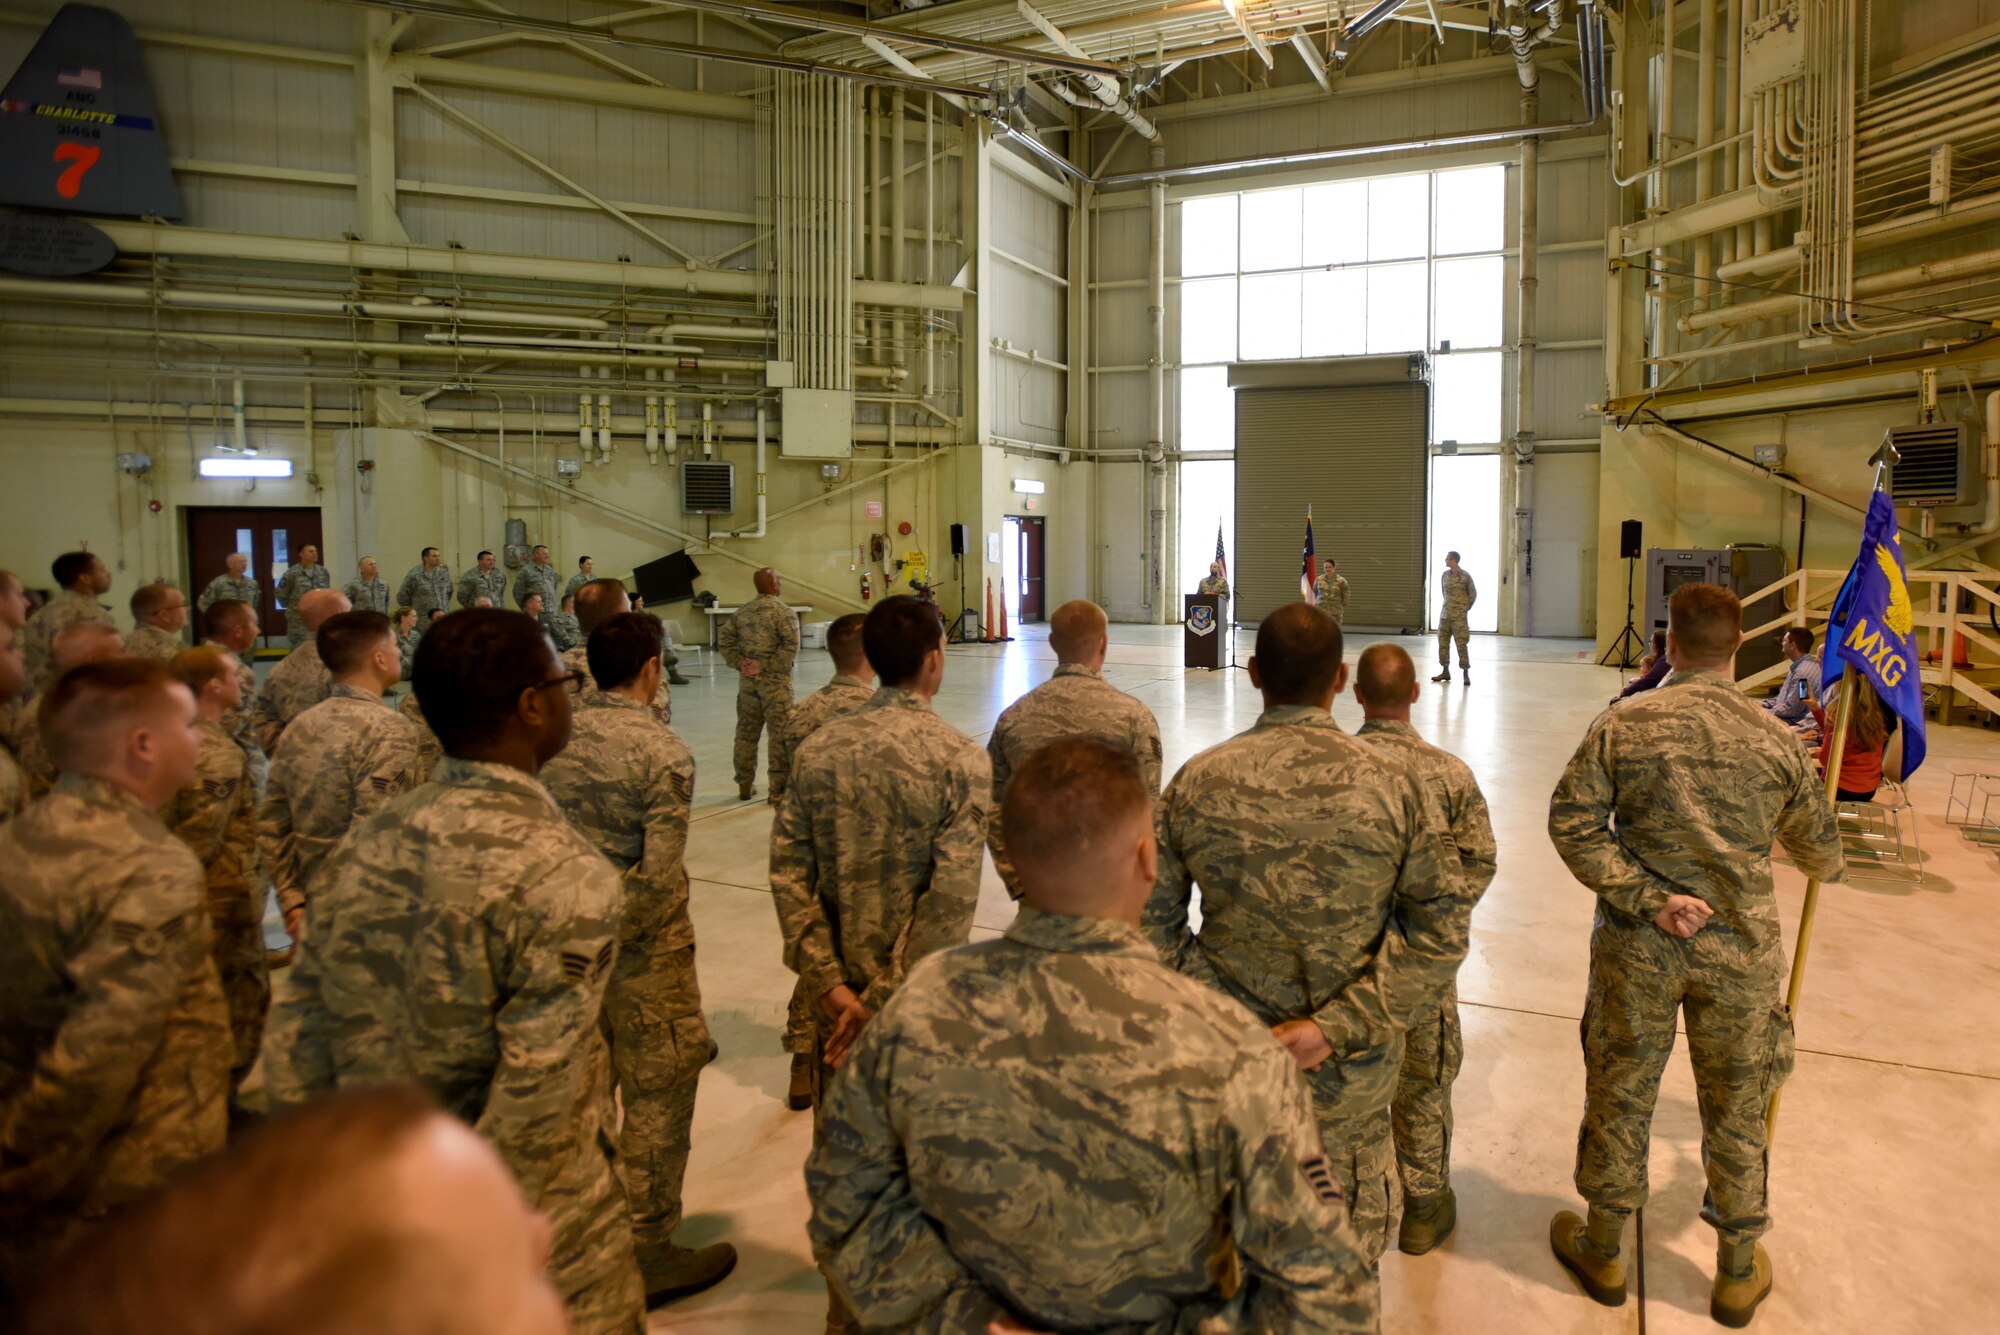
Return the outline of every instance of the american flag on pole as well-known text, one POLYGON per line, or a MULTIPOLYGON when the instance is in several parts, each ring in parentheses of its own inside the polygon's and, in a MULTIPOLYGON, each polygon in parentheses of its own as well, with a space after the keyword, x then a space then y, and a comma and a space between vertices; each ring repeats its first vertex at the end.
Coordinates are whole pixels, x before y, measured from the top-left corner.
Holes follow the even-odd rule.
POLYGON ((1214 560, 1220 568, 1219 575, 1226 580, 1228 573, 1224 547, 1222 523, 1219 518, 1218 523, 1217 539, 1214 560))
POLYGON ((1311 510, 1309 505, 1307 514, 1302 556, 1302 567, 1300 581, 1302 599, 1310 605, 1317 606, 1315 549, 1311 518, 1311 510))

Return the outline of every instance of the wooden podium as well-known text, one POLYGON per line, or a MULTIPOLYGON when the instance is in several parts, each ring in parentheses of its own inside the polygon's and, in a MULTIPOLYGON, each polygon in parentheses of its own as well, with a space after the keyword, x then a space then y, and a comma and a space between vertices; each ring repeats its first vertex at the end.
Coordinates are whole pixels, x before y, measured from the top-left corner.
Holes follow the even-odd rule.
POLYGON ((1230 630, 1225 613, 1227 599, 1219 595, 1197 594, 1184 596, 1184 667, 1212 670, 1227 668, 1229 661, 1228 637, 1230 630))

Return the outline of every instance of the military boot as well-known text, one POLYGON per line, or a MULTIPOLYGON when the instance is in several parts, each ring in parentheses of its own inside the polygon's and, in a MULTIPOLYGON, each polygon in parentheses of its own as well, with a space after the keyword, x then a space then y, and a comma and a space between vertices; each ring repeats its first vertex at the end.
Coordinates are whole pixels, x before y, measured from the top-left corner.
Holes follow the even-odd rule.
POLYGON ((738 785, 739 791, 739 800, 749 801, 754 795, 754 784, 745 782, 738 785))
POLYGON ((1725 1327, 1740 1329, 1750 1324, 1759 1305, 1770 1293, 1773 1283, 1773 1268, 1767 1251, 1758 1243, 1735 1244, 1720 1242, 1718 1246, 1717 1271, 1711 1297, 1711 1317, 1725 1327))
POLYGON ((812 1055, 800 1052, 792 1056, 787 1095, 787 1106, 794 1111, 809 1110, 812 1105, 812 1074, 811 1069, 812 1055))
POLYGON ((1424 1198, 1408 1198, 1399 1229, 1398 1248, 1406 1254, 1424 1255, 1439 1245, 1455 1230, 1456 1216, 1455 1193, 1448 1187, 1440 1195, 1424 1198))
POLYGON ((1450 683, 1451 677, 1448 666, 1438 674, 1434 676, 1430 680, 1435 683, 1450 683))
POLYGON ((645 1291, 645 1307, 650 1311, 674 1300, 694 1294, 713 1286, 729 1274, 737 1262, 736 1249, 726 1242, 693 1249, 668 1242, 657 1246, 639 1246, 636 1250, 645 1291))
POLYGON ((683 686, 690 684, 690 680, 680 673, 677 668, 669 669, 668 678, 669 684, 683 686))
POLYGON ((1626 1299, 1625 1269, 1619 1257, 1624 1220, 1593 1207, 1588 1211, 1588 1221, 1567 1210, 1554 1215, 1550 1228, 1550 1245, 1558 1260, 1574 1275, 1591 1298, 1606 1306, 1622 1306, 1626 1299))

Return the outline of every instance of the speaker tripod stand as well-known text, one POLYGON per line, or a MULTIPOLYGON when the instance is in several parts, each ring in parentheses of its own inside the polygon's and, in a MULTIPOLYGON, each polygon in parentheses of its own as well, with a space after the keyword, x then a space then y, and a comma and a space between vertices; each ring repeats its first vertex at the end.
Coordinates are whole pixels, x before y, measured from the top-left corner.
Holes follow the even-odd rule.
POLYGON ((1614 666, 1622 670, 1628 670, 1636 666, 1639 658, 1645 651, 1645 643, 1636 631, 1634 624, 1634 583, 1637 557, 1628 557, 1627 617, 1620 635, 1598 661, 1599 665, 1614 666), (1615 654, 1620 660, 1614 664, 1608 662, 1615 654))

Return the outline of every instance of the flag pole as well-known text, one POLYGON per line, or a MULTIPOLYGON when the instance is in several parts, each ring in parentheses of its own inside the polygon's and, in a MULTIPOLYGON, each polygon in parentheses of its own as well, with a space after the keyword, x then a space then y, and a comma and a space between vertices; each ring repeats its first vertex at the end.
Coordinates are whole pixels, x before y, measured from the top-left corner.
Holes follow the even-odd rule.
MULTIPOLYGON (((1826 798, 1837 814, 1839 776, 1844 759, 1858 676, 1851 667, 1846 670, 1832 725, 1833 733, 1827 744, 1826 779, 1826 798)), ((1795 1022, 1821 885, 1819 877, 1808 878, 1786 994, 1786 1010, 1795 1022)), ((1896 457, 1893 447, 1886 440, 1872 461, 1876 464, 1873 491, 1881 491, 1887 486, 1887 469, 1896 457)), ((1767 1153, 1774 1135, 1783 1089, 1781 1085, 1771 1093, 1766 1110, 1767 1153)))

